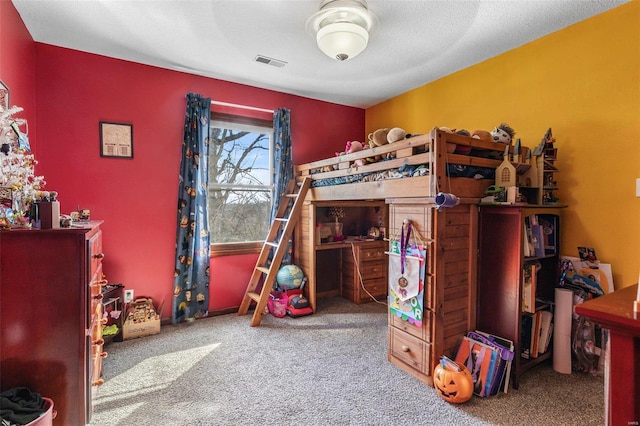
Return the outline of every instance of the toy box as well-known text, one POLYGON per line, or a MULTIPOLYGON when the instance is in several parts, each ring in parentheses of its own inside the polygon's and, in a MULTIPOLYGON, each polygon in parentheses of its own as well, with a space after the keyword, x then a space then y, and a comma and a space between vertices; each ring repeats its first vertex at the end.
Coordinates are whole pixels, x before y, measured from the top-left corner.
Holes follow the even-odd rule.
POLYGON ((155 307, 151 298, 139 298, 128 304, 125 311, 126 315, 123 326, 123 340, 152 335, 160 333, 160 322, 162 307, 158 311, 155 307))

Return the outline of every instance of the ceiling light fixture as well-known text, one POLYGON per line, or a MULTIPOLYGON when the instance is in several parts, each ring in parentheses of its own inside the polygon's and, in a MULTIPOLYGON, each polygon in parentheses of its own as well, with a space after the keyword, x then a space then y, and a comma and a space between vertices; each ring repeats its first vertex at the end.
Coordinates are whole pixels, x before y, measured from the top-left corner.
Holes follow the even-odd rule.
POLYGON ((323 0, 319 11, 309 18, 307 22, 307 30, 316 37, 317 46, 329 57, 342 61, 354 58, 366 48, 369 40, 369 32, 372 28, 376 18, 374 14, 369 11, 365 0, 323 0))

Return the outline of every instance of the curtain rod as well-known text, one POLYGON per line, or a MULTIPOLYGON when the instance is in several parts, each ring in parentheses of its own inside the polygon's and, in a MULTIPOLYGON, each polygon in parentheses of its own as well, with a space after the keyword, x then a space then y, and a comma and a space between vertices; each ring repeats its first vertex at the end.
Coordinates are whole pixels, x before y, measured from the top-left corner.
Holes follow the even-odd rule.
POLYGON ((274 110, 265 109, 243 105, 212 100, 210 104, 215 105, 225 106, 243 109, 258 111, 268 113, 274 113, 274 110))

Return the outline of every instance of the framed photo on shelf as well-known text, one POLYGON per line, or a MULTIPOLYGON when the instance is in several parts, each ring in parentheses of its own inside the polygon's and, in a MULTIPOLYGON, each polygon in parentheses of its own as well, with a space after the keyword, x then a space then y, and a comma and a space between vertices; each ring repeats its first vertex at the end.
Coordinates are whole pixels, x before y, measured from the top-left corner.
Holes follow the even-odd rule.
POLYGON ((100 125, 100 157, 123 158, 133 159, 133 125, 131 124, 107 122, 101 120, 100 125))

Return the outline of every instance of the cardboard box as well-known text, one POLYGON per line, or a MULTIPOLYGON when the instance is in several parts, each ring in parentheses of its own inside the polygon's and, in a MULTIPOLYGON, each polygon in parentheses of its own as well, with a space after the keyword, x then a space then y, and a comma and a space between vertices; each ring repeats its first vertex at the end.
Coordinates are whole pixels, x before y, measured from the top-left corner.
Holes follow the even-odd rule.
POLYGON ((160 323, 162 307, 158 311, 155 307, 151 298, 138 298, 127 306, 126 311, 126 317, 123 326, 123 339, 125 340, 152 335, 160 333, 160 323))

